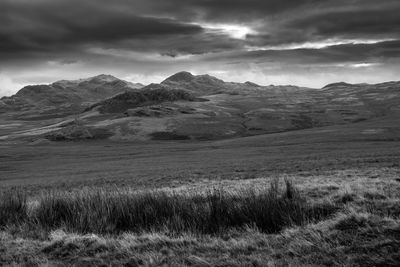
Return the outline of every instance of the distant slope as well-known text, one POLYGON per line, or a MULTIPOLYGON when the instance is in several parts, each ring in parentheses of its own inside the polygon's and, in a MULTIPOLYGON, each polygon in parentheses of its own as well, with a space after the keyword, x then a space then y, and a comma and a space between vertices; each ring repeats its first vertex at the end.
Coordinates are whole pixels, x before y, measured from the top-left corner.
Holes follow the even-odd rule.
POLYGON ((242 83, 226 82, 209 75, 194 75, 188 72, 180 72, 169 77, 159 84, 151 84, 140 89, 133 89, 140 86, 133 85, 108 75, 102 75, 83 80, 73 81, 61 81, 48 85, 25 87, 13 97, 1 99, 0 108, 4 110, 9 106, 20 107, 22 109, 0 114, 0 139, 18 138, 33 139, 41 136, 52 140, 91 139, 107 138, 112 140, 139 141, 155 139, 160 140, 210 140, 266 134, 337 125, 337 126, 353 124, 355 129, 367 124, 372 129, 366 129, 366 133, 380 132, 397 133, 397 128, 384 129, 377 124, 380 120, 395 121, 400 117, 400 82, 390 82, 378 84, 351 84, 342 82, 330 84, 320 89, 313 89, 294 86, 264 86, 248 82, 242 83))
POLYGON ((191 101, 195 100, 195 97, 188 92, 184 90, 178 89, 171 89, 165 86, 161 85, 152 84, 139 90, 126 92, 115 96, 111 98, 102 101, 92 106, 89 110, 98 107, 98 110, 102 113, 119 113, 127 111, 129 109, 138 107, 143 106, 147 106, 160 103, 176 101, 180 100, 191 101))
POLYGON ((248 81, 244 83, 226 82, 210 75, 194 75, 188 72, 184 71, 175 74, 169 77, 160 84, 172 88, 176 88, 186 90, 197 96, 211 95, 227 93, 228 94, 240 94, 245 95, 250 94, 255 95, 273 93, 278 94, 296 91, 309 90, 309 88, 303 88, 295 86, 262 86, 248 81))
POLYGON ((374 115, 374 117, 389 115, 400 111, 400 82, 392 81, 393 82, 388 82, 376 84, 357 84, 337 83, 328 85, 323 88, 322 92, 327 95, 327 99, 332 103, 336 103, 338 105, 347 107, 347 109, 354 111, 362 110, 367 111, 374 115))
POLYGON ((87 106, 101 100, 126 91, 137 89, 143 87, 141 84, 135 84, 124 81, 109 75, 99 75, 91 78, 71 81, 63 80, 47 85, 39 85, 27 86, 18 91, 15 95, 1 98, 0 112, 12 111, 17 112, 21 112, 23 117, 29 117, 42 114, 53 114, 56 116, 61 116, 82 111, 82 107, 87 106))
POLYGON ((220 93, 228 89, 227 84, 223 81, 209 75, 199 75, 195 76, 188 72, 180 72, 173 75, 168 78, 161 83, 161 85, 168 86, 174 88, 186 90, 198 96, 205 95, 220 93))

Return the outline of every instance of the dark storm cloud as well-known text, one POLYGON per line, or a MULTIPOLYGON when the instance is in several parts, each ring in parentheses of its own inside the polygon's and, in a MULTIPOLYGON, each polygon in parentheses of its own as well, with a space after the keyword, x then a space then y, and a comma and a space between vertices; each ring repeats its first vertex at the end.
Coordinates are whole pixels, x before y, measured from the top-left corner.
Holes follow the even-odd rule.
POLYGON ((371 10, 370 9, 366 10, 332 11, 326 13, 318 14, 304 18, 298 19, 290 22, 288 26, 297 29, 301 29, 307 32, 311 32, 316 35, 328 37, 337 36, 359 37, 380 36, 394 36, 398 37, 400 34, 400 4, 394 7, 389 6, 385 9, 371 10))
POLYGON ((385 37, 390 38, 399 37, 400 20, 398 15, 400 11, 399 1, 389 0, 379 4, 371 0, 285 0, 169 0, 123 1, 89 0, 85 1, 71 0, 3 0, 0 4, 0 56, 9 58, 14 56, 41 55, 45 53, 56 54, 60 51, 83 51, 88 47, 95 47, 130 49, 137 51, 150 51, 165 55, 196 54, 242 49, 247 45, 256 46, 297 43, 320 40, 327 38, 380 38, 385 37), (202 24, 207 22, 236 23, 249 23, 257 33, 249 34, 246 41, 234 39, 226 33, 207 31, 202 24))
MULTIPOLYGON (((352 63, 358 62, 379 63, 383 63, 387 60, 400 60, 400 41, 388 41, 372 44, 356 44, 334 45, 319 49, 302 49, 280 50, 262 50, 247 52, 249 51, 238 53, 229 53, 224 55, 219 59, 231 60, 234 62, 245 62, 277 64, 293 64, 304 65, 305 62, 310 65, 317 64, 325 64, 352 63)), ((220 60, 214 57, 209 60, 220 60)))
POLYGON ((243 21, 263 18, 267 15, 275 15, 289 10, 293 10, 299 7, 319 2, 329 2, 333 0, 169 0, 153 6, 154 1, 150 1, 150 6, 162 12, 162 11, 174 13, 181 17, 188 18, 187 14, 194 16, 202 17, 204 19, 216 21, 243 21))
POLYGON ((50 10, 43 5, 33 6, 29 9, 23 7, 19 10, 12 6, 7 14, 0 19, 1 24, 0 29, 0 47, 2 53, 17 53, 30 51, 57 51, 57 49, 74 49, 86 44, 91 44, 112 45, 124 40, 154 38, 164 38, 171 35, 195 35, 201 33, 202 29, 200 26, 184 23, 171 19, 140 16, 121 10, 116 10, 113 12, 108 12, 104 9, 87 6, 80 11, 74 7, 64 6, 66 13, 56 9, 50 10))
POLYGON ((312 4, 309 3, 294 9, 288 10, 283 14, 267 17, 259 27, 260 34, 254 34, 249 36, 248 40, 250 44, 256 46, 301 43, 331 39, 362 39, 366 40, 371 39, 400 39, 400 2, 396 1, 386 1, 382 3, 375 1, 339 1, 334 2, 330 1, 323 1, 312 4))

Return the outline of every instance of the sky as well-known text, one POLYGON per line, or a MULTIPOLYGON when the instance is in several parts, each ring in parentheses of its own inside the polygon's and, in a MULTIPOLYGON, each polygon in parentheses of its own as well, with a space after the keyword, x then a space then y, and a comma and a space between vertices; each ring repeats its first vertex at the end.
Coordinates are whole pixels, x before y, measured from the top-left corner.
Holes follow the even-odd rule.
POLYGON ((170 0, 0 0, 0 96, 13 94, 25 85, 49 83, 59 80, 84 78, 101 74, 110 74, 125 80, 144 83, 158 82, 179 71, 188 71, 194 74, 209 74, 227 81, 243 82, 250 81, 265 85, 273 84, 280 85, 290 84, 318 88, 332 82, 375 83, 400 79, 400 0, 170 0))

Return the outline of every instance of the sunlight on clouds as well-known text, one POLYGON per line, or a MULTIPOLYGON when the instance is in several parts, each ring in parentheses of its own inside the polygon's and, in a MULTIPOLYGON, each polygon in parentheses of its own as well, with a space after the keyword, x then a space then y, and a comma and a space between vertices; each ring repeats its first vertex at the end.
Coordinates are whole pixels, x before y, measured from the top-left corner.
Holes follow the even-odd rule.
POLYGON ((326 67, 330 67, 347 68, 368 68, 380 66, 383 64, 379 63, 375 63, 363 62, 360 62, 356 63, 339 63, 333 64, 317 65, 313 66, 326 67))
POLYGON ((222 34, 226 34, 235 39, 246 39, 247 34, 255 34, 256 32, 248 26, 231 24, 216 24, 204 23, 200 23, 200 26, 205 29, 210 31, 224 33, 222 34))
POLYGON ((351 67, 356 68, 363 68, 376 66, 381 64, 377 63, 358 63, 356 64, 352 64, 351 67))
POLYGON ((341 45, 346 45, 369 44, 373 44, 390 41, 394 41, 397 39, 329 39, 320 41, 291 44, 286 45, 270 46, 265 46, 261 47, 255 46, 246 46, 247 51, 253 51, 280 50, 284 50, 307 49, 320 49, 325 48, 330 46, 341 45))

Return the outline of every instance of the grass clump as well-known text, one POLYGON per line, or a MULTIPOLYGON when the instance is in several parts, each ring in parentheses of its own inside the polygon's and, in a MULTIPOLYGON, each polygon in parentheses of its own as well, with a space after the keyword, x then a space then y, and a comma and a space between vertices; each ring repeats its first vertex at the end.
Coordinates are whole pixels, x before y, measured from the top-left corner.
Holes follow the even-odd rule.
POLYGON ((188 232, 199 234, 211 234, 222 233, 227 230, 254 227, 265 233, 276 233, 287 227, 294 225, 300 225, 319 220, 333 213, 338 209, 335 205, 327 203, 321 204, 310 204, 299 193, 290 182, 286 182, 286 188, 282 190, 276 181, 271 183, 270 188, 261 190, 249 189, 238 191, 228 191, 221 189, 216 189, 201 193, 187 194, 168 191, 151 191, 137 192, 117 190, 90 189, 72 192, 49 191, 37 197, 35 203, 28 203, 26 196, 22 191, 13 191, 1 193, 0 198, 0 226, 10 226, 27 225, 42 231, 49 231, 57 229, 64 229, 71 232, 109 234, 119 234, 125 232, 133 232, 164 231, 177 234, 188 232))
POLYGON ((290 225, 301 225, 310 221, 318 220, 331 214, 337 210, 336 206, 327 204, 322 205, 310 205, 294 188, 291 183, 287 182, 285 190, 281 190, 275 181, 268 190, 258 191, 253 189, 236 192, 229 192, 218 188, 205 193, 190 195, 179 193, 156 191, 137 193, 118 191, 91 190, 72 193, 61 193, 51 192, 42 196, 34 213, 34 218, 37 224, 45 228, 51 229, 64 228, 69 231, 84 233, 119 233, 127 231, 137 232, 166 230, 173 233, 188 232, 212 234, 224 231, 231 228, 240 228, 248 226, 253 226, 266 233, 275 233, 290 225))
POLYGON ((327 220, 301 228, 297 227, 284 231, 279 238, 279 242, 274 246, 277 257, 285 262, 278 266, 284 266, 288 265, 293 266, 397 266, 400 261, 399 244, 400 246, 400 235, 399 220, 387 217, 378 216, 370 213, 363 213, 352 210, 342 212, 327 220))
POLYGON ((27 199, 26 195, 23 191, 17 190, 11 190, 9 191, 0 191, 0 227, 2 227, 11 224, 16 224, 25 220, 28 216, 28 210, 27 199))

